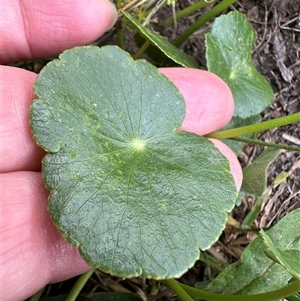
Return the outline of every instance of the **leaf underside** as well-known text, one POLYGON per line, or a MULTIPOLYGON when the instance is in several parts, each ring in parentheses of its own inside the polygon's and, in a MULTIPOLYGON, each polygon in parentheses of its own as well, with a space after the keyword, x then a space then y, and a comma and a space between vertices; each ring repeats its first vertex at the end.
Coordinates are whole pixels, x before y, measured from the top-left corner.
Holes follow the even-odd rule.
POLYGON ((175 131, 184 119, 185 106, 183 98, 175 86, 153 66, 144 60, 133 61, 127 53, 114 46, 91 47, 77 47, 62 53, 58 59, 51 62, 42 70, 35 85, 36 98, 31 108, 30 122, 33 135, 38 144, 48 152, 42 163, 43 180, 50 191, 49 210, 52 220, 67 241, 78 247, 83 258, 92 266, 121 277, 142 276, 159 279, 177 277, 183 274, 199 258, 199 249, 207 249, 217 240, 226 222, 227 212, 232 209, 236 195, 236 188, 227 161, 209 140, 194 134, 175 131))

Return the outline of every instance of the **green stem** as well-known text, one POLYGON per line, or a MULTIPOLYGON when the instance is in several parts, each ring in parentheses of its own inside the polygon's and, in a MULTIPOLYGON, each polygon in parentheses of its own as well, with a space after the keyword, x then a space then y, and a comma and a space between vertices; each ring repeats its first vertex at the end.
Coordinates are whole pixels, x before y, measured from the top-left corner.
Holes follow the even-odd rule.
POLYGON ((246 126, 236 128, 227 130, 219 131, 206 135, 205 136, 205 137, 210 138, 222 139, 226 139, 234 137, 241 136, 253 133, 260 132, 281 126, 282 126, 300 121, 300 112, 298 112, 293 114, 286 116, 270 120, 246 126))
POLYGON ((117 31, 117 42, 118 46, 122 49, 124 49, 124 32, 123 28, 118 28, 117 31))
POLYGON ((296 294, 300 289, 300 281, 296 281, 280 289, 265 293, 256 294, 252 295, 233 295, 219 294, 206 291, 197 289, 180 283, 183 289, 192 296, 195 297, 200 298, 211 301, 266 301, 270 301, 279 299, 296 294))
POLYGON ((88 280, 94 272, 97 269, 93 269, 81 275, 78 279, 65 300, 66 301, 75 301, 80 293, 82 289, 88 280))
POLYGON ((237 1, 238 0, 223 0, 209 11, 205 14, 204 14, 194 23, 184 32, 178 38, 174 43, 175 46, 178 47, 190 36, 202 26, 213 18, 220 14, 221 12, 237 1))
POLYGON ((228 139, 235 141, 244 142, 250 144, 259 145, 263 146, 276 148, 283 149, 291 151, 295 151, 300 152, 300 148, 298 147, 291 146, 287 145, 272 143, 262 141, 254 139, 249 139, 240 137, 237 137, 228 139))
POLYGON ((182 285, 174 279, 165 279, 167 280, 162 280, 161 282, 168 286, 176 293, 180 300, 185 301, 193 301, 193 298, 187 293, 185 289, 183 289, 182 285))
POLYGON ((300 301, 300 295, 297 294, 292 296, 287 297, 285 298, 289 301, 300 301))
POLYGON ((36 301, 40 300, 40 298, 42 294, 44 291, 45 287, 43 288, 34 294, 34 295, 30 297, 29 301, 36 301))
POLYGON ((146 50, 150 45, 151 44, 149 40, 146 40, 142 46, 140 48, 135 55, 132 56, 134 60, 139 59, 140 57, 146 50))
MULTIPOLYGON (((209 2, 204 0, 200 0, 200 1, 193 4, 184 9, 179 11, 175 16, 175 20, 178 21, 183 18, 188 16, 200 9, 205 7, 211 3, 209 2)), ((167 18, 164 23, 165 26, 169 26, 173 24, 174 22, 174 16, 171 16, 167 18)))
POLYGON ((150 288, 150 295, 152 296, 156 296, 158 292, 159 288, 158 290, 157 282, 158 283, 157 281, 153 281, 153 282, 150 288))
POLYGON ((242 228, 247 228, 251 227, 251 226, 256 219, 259 214, 261 210, 261 208, 264 202, 264 198, 262 197, 258 197, 254 205, 251 209, 251 210, 247 215, 244 220, 242 224, 242 228))
POLYGON ((236 232, 241 233, 245 233, 249 232, 253 233, 257 235, 259 235, 259 231, 262 229, 268 230, 268 228, 240 228, 236 230, 238 231, 236 232))

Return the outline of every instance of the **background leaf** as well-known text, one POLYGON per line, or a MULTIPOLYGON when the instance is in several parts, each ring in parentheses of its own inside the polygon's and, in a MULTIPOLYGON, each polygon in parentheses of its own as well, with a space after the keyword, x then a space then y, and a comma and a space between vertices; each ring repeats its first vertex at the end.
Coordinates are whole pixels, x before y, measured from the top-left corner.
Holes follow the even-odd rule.
POLYGON ((122 277, 141 276, 152 278, 171 278, 180 276, 199 258, 199 249, 207 249, 217 240, 225 225, 227 214, 233 207, 236 196, 236 189, 227 161, 208 139, 193 134, 175 131, 184 120, 185 106, 183 98, 175 86, 153 66, 144 60, 135 61, 126 53, 117 47, 107 46, 100 49, 96 47, 79 47, 66 51, 44 68, 38 77, 35 87, 37 98, 31 108, 31 127, 36 141, 49 152, 43 160, 43 178, 50 191, 49 210, 53 221, 66 239, 78 247, 81 254, 89 264, 102 270, 122 277))
POLYGON ((275 160, 279 152, 279 149, 271 148, 266 148, 250 165, 246 166, 243 170, 243 181, 241 190, 245 193, 259 197, 262 195, 266 188, 267 182, 267 169, 271 163, 275 160))
POLYGON ((276 262, 280 264, 294 277, 299 280, 300 280, 300 251, 298 250, 281 250, 277 249, 272 240, 265 232, 266 231, 261 230, 260 232, 260 236, 262 237, 264 242, 267 247, 265 251, 268 257, 269 257, 276 262))
POLYGON ((122 13, 128 20, 140 33, 143 36, 162 51, 164 54, 178 64, 185 67, 198 68, 197 62, 190 56, 164 39, 159 35, 152 32, 144 26, 135 18, 127 12, 121 11, 122 13))
MULTIPOLYGON (((153 64, 157 67, 178 67, 178 65, 175 61, 171 59, 163 52, 157 47, 153 44, 150 44, 147 48, 144 53, 148 56, 147 60, 153 64)), ((138 47, 142 47, 147 40, 147 39, 138 32, 137 32, 135 36, 135 41, 138 47)))
MULTIPOLYGON (((225 294, 256 294, 270 291, 284 287, 292 277, 285 269, 285 268, 268 258, 264 252, 265 248, 262 237, 258 237, 246 247, 242 255, 240 262, 229 266, 224 270, 204 288, 207 290, 225 294)), ((278 248, 282 250, 295 250, 300 251, 300 239, 299 226, 297 222, 300 218, 300 208, 290 213, 282 219, 272 228, 266 232, 276 246, 278 248)))
POLYGON ((273 92, 271 86, 263 76, 258 73, 253 64, 251 56, 251 50, 256 38, 255 33, 246 17, 242 14, 237 12, 233 12, 219 17, 215 20, 210 33, 206 34, 205 42, 206 44, 206 54, 208 70, 216 74, 226 82, 232 91, 235 103, 235 110, 234 115, 242 118, 246 118, 258 114, 272 102, 273 98, 273 92))

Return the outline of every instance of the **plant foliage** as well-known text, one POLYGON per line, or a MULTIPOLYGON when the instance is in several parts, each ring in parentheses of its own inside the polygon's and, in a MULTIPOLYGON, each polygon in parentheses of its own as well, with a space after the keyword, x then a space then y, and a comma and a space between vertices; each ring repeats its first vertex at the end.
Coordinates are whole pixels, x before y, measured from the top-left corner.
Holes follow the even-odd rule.
MULTIPOLYGON (((239 263, 230 265, 223 271, 209 284, 204 288, 207 290, 224 294, 245 294, 249 295, 266 292, 278 289, 288 284, 292 276, 283 266, 275 262, 265 254, 266 247, 263 236, 260 236, 250 243, 244 251, 239 263)), ((296 221, 300 221, 300 208, 292 212, 282 219, 272 228, 265 233, 272 239, 274 245, 283 252, 289 252, 293 251, 299 254, 300 248, 300 240, 299 225, 296 221)))
POLYGON ((83 257, 89 264, 102 270, 122 277, 141 276, 157 279, 179 277, 199 258, 199 249, 207 249, 217 240, 226 223, 228 213, 233 207, 237 194, 234 181, 229 170, 228 162, 208 139, 189 133, 176 131, 184 120, 185 106, 183 98, 175 86, 152 65, 144 60, 135 61, 125 52, 114 46, 99 47, 75 47, 61 54, 58 60, 51 61, 41 72, 35 85, 36 99, 31 108, 31 126, 35 141, 48 152, 43 161, 43 178, 50 192, 49 209, 53 221, 65 238, 78 248, 83 257))
POLYGON ((263 76, 259 74, 252 62, 251 51, 254 43, 256 39, 256 35, 250 23, 243 14, 236 12, 232 12, 216 19, 210 32, 206 36, 206 53, 208 70, 220 76, 229 86, 233 94, 235 102, 235 116, 242 118, 246 118, 258 114, 272 102, 273 98, 273 92, 271 86, 263 76))

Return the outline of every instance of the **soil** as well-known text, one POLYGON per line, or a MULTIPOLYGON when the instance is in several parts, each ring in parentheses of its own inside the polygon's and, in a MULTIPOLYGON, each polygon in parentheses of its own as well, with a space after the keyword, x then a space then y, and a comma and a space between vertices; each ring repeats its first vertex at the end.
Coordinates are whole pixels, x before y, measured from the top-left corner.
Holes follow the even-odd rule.
MULTIPOLYGON (((300 1, 273 1, 267 0, 265 1, 256 1, 256 4, 249 9, 250 1, 241 1, 239 10, 246 14, 256 30, 258 36, 258 40, 254 50, 253 57, 260 72, 268 79, 272 86, 275 93, 275 99, 269 108, 262 113, 263 119, 270 119, 294 113, 300 111, 300 8, 300 1)), ((300 154, 295 152, 285 151, 281 151, 280 155, 270 167, 268 180, 270 184, 278 174, 284 171, 290 175, 285 182, 273 189, 260 221, 257 222, 259 226, 269 226, 275 223, 285 215, 292 210, 300 207, 300 154)), ((300 123, 271 130, 261 135, 262 140, 274 142, 280 144, 286 144, 300 146, 300 123)))
MULTIPOLYGON (((264 120, 287 115, 300 111, 300 0, 241 0, 231 6, 229 10, 236 10, 245 14, 252 24, 257 34, 257 40, 253 50, 253 60, 256 67, 269 81, 275 93, 274 102, 261 114, 264 120)), ((281 150, 277 158, 270 166, 268 170, 268 188, 270 192, 266 203, 259 217, 255 222, 256 227, 269 227, 273 225, 289 212, 300 207, 300 153, 285 150, 281 150), (286 172, 287 178, 277 185, 273 184, 274 179, 282 172, 286 172)), ((238 234, 236 230, 252 207, 255 202, 254 198, 244 196, 241 205, 236 207, 232 213, 232 219, 217 243, 205 253, 206 259, 211 261, 214 257, 223 262, 230 263, 236 262, 240 257, 246 245, 256 237, 252 234, 238 234)), ((174 301, 179 299, 165 286, 158 287, 158 292, 153 296, 153 282, 138 279, 122 280, 105 274, 101 272, 96 272, 93 279, 86 288, 88 292, 97 285, 103 291, 131 291, 139 294, 143 300, 174 301)), ((300 147, 300 123, 298 123, 262 133, 260 137, 264 141, 300 147)), ((206 69, 204 40, 204 35, 209 29, 212 24, 208 24, 195 33, 182 47, 183 50, 193 56, 204 70, 206 69)), ((182 282, 193 286, 197 281, 203 281, 209 277, 215 277, 218 271, 198 261, 192 269, 181 278, 182 282)), ((246 165, 252 162, 263 150, 262 146, 245 145, 242 153, 239 157, 242 165, 246 165)), ((169 32, 165 32, 164 36, 175 38, 197 19, 203 11, 182 20, 169 32)), ((178 0, 174 9, 179 10, 195 2, 195 0, 178 0)), ((157 20, 164 19, 164 15, 172 15, 172 7, 168 6, 158 12, 157 20)), ((55 284, 51 288, 55 290, 55 284)))
MULTIPOLYGON (((263 119, 270 119, 291 114, 300 111, 300 2, 288 0, 281 1, 275 0, 254 1, 244 0, 237 3, 234 7, 247 16, 257 33, 258 38, 253 51, 253 59, 257 68, 269 81, 275 93, 275 98, 271 105, 262 114, 263 119)), ((268 183, 272 191, 263 211, 256 223, 258 227, 268 227, 274 224, 290 211, 300 207, 300 153, 282 150, 276 160, 271 164, 268 174, 268 183), (272 183, 276 176, 283 172, 287 172, 288 176, 286 180, 279 185, 273 187, 272 183)), ((300 122, 295 124, 274 129, 263 133, 260 137, 263 141, 298 146, 300 146, 300 122)), ((261 147, 246 146, 242 156, 247 162, 251 161, 262 151, 261 147)), ((243 202, 248 211, 253 204, 253 200, 243 202)))

